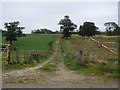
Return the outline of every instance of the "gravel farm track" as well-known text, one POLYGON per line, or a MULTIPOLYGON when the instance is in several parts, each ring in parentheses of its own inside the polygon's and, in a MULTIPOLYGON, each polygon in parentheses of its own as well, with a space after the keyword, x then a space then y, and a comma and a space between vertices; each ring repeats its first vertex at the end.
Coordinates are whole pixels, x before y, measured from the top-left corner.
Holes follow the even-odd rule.
POLYGON ((89 76, 81 74, 79 74, 75 71, 70 70, 69 68, 64 65, 63 58, 61 52, 60 46, 60 42, 58 39, 56 42, 56 48, 55 52, 52 57, 43 63, 35 67, 23 69, 21 70, 16 70, 7 72, 3 72, 2 76, 3 80, 3 82, 2 87, 5 88, 118 88, 118 82, 114 80, 109 80, 104 77, 93 76, 89 76), (59 61, 59 62, 57 66, 57 70, 54 72, 48 72, 38 69, 40 68, 46 64, 50 61, 52 60, 56 60, 56 56, 59 61))

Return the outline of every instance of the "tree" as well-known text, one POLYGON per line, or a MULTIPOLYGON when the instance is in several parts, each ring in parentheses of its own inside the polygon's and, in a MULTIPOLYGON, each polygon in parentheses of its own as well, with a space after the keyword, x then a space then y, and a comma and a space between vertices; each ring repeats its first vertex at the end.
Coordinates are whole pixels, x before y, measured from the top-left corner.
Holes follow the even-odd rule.
POLYGON ((22 32, 22 29, 26 28, 24 27, 18 27, 18 30, 16 32, 18 37, 20 37, 24 35, 22 32))
POLYGON ((73 30, 77 28, 77 25, 75 24, 70 20, 68 15, 66 15, 65 14, 64 19, 61 19, 58 24, 60 25, 60 31, 61 31, 63 35, 63 39, 64 38, 68 39, 68 37, 71 37, 72 33, 70 33, 74 31, 73 30))
POLYGON ((114 22, 108 22, 104 24, 106 28, 106 30, 107 36, 118 35, 119 31, 119 29, 118 25, 114 22))
POLYGON ((18 21, 14 22, 16 21, 12 22, 9 22, 4 24, 6 29, 7 29, 6 34, 5 32, 6 40, 10 42, 11 45, 13 41, 17 41, 17 37, 23 36, 22 35, 22 29, 26 28, 24 27, 19 27, 17 26, 21 23, 18 21))
POLYGON ((0 29, 0 33, 4 38, 6 31, 5 30, 0 29))
POLYGON ((50 34, 54 33, 50 30, 45 28, 43 29, 38 29, 32 30, 32 32, 30 33, 35 34, 50 34))
POLYGON ((82 25, 80 25, 79 30, 79 35, 86 36, 94 36, 97 32, 97 31, 99 28, 95 26, 96 25, 92 22, 84 22, 84 24, 82 25))
POLYGON ((100 31, 96 31, 96 35, 101 35, 103 33, 100 31))

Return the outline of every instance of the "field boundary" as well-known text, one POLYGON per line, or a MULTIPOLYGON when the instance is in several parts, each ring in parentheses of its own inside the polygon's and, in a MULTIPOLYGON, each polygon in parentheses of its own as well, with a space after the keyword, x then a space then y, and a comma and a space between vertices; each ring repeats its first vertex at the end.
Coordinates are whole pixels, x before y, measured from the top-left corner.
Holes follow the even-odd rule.
POLYGON ((20 70, 15 70, 4 73, 3 72, 3 77, 7 76, 8 75, 12 75, 13 73, 17 74, 15 73, 23 73, 31 70, 35 70, 41 68, 49 62, 53 60, 54 60, 54 58, 57 54, 56 55, 57 51, 57 48, 58 50, 57 44, 60 42, 56 41, 56 48, 55 52, 52 57, 47 60, 44 62, 34 67, 22 69, 20 70))
MULTIPOLYGON (((103 44, 102 43, 102 47, 103 47, 109 51, 116 55, 118 55, 118 53, 113 51, 114 50, 109 49, 108 47, 103 44)), ((90 39, 96 42, 98 41, 93 38, 91 36, 90 39)))

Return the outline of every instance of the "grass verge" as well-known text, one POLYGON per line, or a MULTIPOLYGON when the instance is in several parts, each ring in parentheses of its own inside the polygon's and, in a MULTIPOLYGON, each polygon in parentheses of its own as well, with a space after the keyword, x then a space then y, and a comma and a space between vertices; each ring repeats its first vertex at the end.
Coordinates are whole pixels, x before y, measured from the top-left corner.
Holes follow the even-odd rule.
MULTIPOLYGON (((65 65, 69 67, 72 70, 74 70, 78 72, 79 73, 80 73, 91 76, 100 76, 114 79, 118 79, 120 76, 118 69, 118 59, 116 55, 115 55, 103 48, 98 48, 96 43, 92 41, 86 40, 82 37, 78 36, 74 36, 72 37, 67 40, 62 39, 61 43, 62 47, 61 50, 62 48, 63 58, 64 56, 64 61, 65 65), (82 57, 83 61, 81 65, 79 62, 79 49, 82 48, 83 50, 83 59, 82 57), (76 52, 78 52, 77 56, 76 53, 76 52)), ((112 40, 112 37, 111 38, 112 40)))

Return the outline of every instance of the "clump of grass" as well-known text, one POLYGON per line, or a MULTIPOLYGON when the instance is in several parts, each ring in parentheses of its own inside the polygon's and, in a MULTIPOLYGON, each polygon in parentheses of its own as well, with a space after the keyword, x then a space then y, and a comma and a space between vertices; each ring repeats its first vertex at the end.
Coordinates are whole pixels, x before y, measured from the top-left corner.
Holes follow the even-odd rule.
POLYGON ((108 66, 110 65, 100 65, 96 66, 96 69, 100 71, 106 73, 104 74, 108 76, 108 78, 112 78, 116 79, 120 78, 120 73, 119 75, 120 71, 118 70, 118 66, 114 65, 108 66))
POLYGON ((56 71, 56 67, 57 66, 48 64, 39 69, 41 70, 49 72, 56 71))
POLYGON ((20 64, 16 63, 8 64, 2 65, 2 69, 5 70, 12 70, 19 69, 17 70, 22 69, 23 69, 27 67, 33 67, 39 64, 37 63, 33 62, 35 63, 29 63, 25 64, 21 63, 22 64, 18 63, 20 64))
POLYGON ((92 75, 104 75, 104 73, 96 69, 96 67, 88 65, 82 64, 81 65, 79 64, 73 63, 71 59, 70 61, 70 58, 65 58, 64 61, 65 65, 67 66, 72 70, 78 71, 78 73, 80 73, 91 76, 92 75))
POLYGON ((51 61, 47 64, 41 68, 39 69, 41 70, 49 72, 53 72, 57 70, 57 66, 58 62, 57 56, 56 58, 53 58, 55 59, 51 61))
POLYGON ((20 60, 19 64, 16 60, 11 60, 11 64, 6 64, 8 63, 4 60, 1 62, 3 62, 2 65, 2 70, 12 70, 19 69, 23 69, 27 67, 33 67, 39 64, 44 62, 45 61, 49 58, 51 57, 52 53, 51 53, 47 56, 43 56, 39 58, 39 61, 33 60, 35 59, 29 60, 30 59, 26 60, 22 61, 24 60, 20 60))
POLYGON ((109 78, 114 78, 115 79, 120 78, 119 74, 120 72, 119 70, 118 72, 118 66, 114 65, 108 66, 110 65, 105 65, 101 64, 93 65, 85 64, 87 65, 84 64, 82 65, 74 63, 70 58, 65 58, 64 60, 64 64, 70 68, 72 70, 78 71, 80 73, 91 76, 91 75, 94 76, 92 75, 97 76, 103 76, 104 75, 108 77, 109 78))

